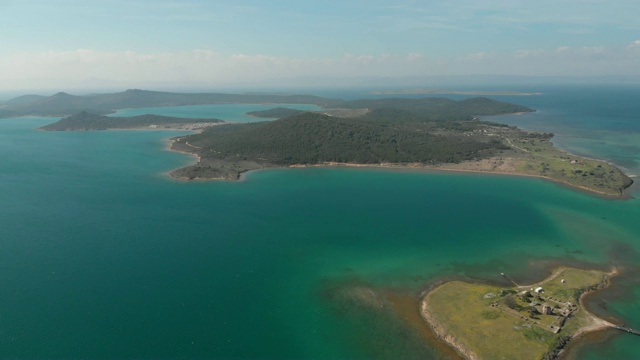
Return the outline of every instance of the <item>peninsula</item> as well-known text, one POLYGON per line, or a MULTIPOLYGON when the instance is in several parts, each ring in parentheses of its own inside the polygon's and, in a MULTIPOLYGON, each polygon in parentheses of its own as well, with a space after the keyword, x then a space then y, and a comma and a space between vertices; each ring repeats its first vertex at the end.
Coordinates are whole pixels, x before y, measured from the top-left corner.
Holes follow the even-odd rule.
POLYGON ((439 338, 448 343, 467 359, 556 359, 568 342, 584 333, 617 326, 591 314, 585 309, 582 299, 587 292, 599 290, 608 285, 610 277, 616 274, 615 270, 608 273, 596 270, 586 270, 571 268, 559 268, 549 277, 540 283, 524 286, 500 287, 492 285, 454 281, 447 282, 429 291, 424 297, 421 303, 421 314, 439 338))

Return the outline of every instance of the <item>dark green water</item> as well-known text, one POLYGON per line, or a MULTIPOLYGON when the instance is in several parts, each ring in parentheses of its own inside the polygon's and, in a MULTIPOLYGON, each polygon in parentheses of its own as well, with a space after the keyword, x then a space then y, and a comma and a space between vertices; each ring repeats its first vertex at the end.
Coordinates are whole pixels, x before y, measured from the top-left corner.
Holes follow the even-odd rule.
MULTIPOLYGON (((417 296, 433 278, 455 275, 499 280, 500 271, 524 280, 535 280, 551 262, 587 263, 596 266, 621 265, 631 268, 640 261, 640 205, 637 200, 609 201, 536 179, 477 175, 337 169, 294 169, 253 172, 240 182, 183 183, 169 180, 161 173, 193 161, 188 156, 164 151, 165 138, 183 133, 160 131, 77 132, 42 132, 31 130, 54 119, 0 119, 0 357, 45 358, 370 358, 438 358, 437 354, 391 311, 379 311, 344 294, 355 286, 380 291, 391 289, 417 296)), ((636 304, 640 292, 635 272, 621 277, 617 291, 595 300, 593 307, 640 329, 640 312, 636 304)), ((638 357, 638 338, 621 333, 604 342, 580 347, 579 356, 590 359, 638 357)))

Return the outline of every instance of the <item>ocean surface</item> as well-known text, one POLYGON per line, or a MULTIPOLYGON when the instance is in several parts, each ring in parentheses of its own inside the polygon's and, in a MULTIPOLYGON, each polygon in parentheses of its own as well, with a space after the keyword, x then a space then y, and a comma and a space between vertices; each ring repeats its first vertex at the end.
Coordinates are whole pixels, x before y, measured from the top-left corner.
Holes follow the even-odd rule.
MULTIPOLYGON (((540 280, 556 263, 605 268, 615 265, 624 270, 609 289, 588 299, 591 310, 611 318, 640 329, 640 201, 607 200, 539 179, 503 176, 363 169, 286 169, 251 172, 240 182, 182 182, 169 179, 163 173, 194 161, 191 157, 165 150, 167 138, 187 132, 159 131, 47 132, 33 130, 58 119, 30 117, 0 120, 0 358, 408 358, 439 359, 444 355, 425 337, 416 318, 419 295, 437 279, 454 277, 500 281, 502 271, 522 282, 540 280), (379 307, 381 298, 387 298, 393 306, 379 307)), ((611 160, 633 174, 640 174, 640 88, 607 88, 552 87, 524 89, 543 92, 541 96, 497 98, 537 108, 536 114, 490 118, 526 128, 556 133, 556 144, 572 152, 611 160)), ((571 356, 581 359, 628 359, 640 357, 639 337, 611 331, 577 342, 571 356)), ((224 109, 228 120, 245 121, 243 113, 256 108, 240 106, 224 109)), ((188 116, 188 107, 153 109, 158 114, 188 116)), ((226 118, 198 107, 191 114, 226 118)))

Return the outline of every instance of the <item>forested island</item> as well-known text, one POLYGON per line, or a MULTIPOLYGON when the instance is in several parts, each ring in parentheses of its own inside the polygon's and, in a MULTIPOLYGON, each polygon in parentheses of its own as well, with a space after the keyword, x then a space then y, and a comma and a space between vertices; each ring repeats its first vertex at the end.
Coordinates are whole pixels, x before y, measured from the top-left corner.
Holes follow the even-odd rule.
MULTIPOLYGON (((368 111, 363 117, 343 118, 317 113, 306 112, 270 122, 239 124, 205 129, 202 133, 173 139, 172 149, 195 154, 199 157, 199 163, 171 172, 172 176, 183 179, 238 179, 241 173, 251 170, 278 167, 329 166, 375 166, 483 172, 542 177, 606 196, 619 197, 633 181, 616 167, 606 162, 574 156, 557 149, 549 142, 554 134, 526 132, 514 127, 480 120, 459 109, 446 115, 432 115, 419 111, 414 111, 395 108, 381 108, 368 111)), ((478 112, 477 103, 491 103, 483 99, 470 101, 478 112)))
POLYGON ((238 179, 245 171, 278 167, 328 166, 368 166, 485 172, 541 177, 607 196, 620 197, 633 181, 616 167, 606 162, 574 156, 557 149, 550 142, 553 134, 525 132, 514 127, 479 120, 483 116, 531 112, 531 108, 480 97, 457 101, 439 97, 339 100, 307 95, 229 94, 187 94, 128 90, 120 93, 77 96, 61 93, 48 97, 33 95, 24 96, 4 102, 1 114, 60 114, 66 117, 41 129, 48 130, 160 129, 164 128, 201 130, 200 133, 172 139, 172 149, 197 155, 199 159, 197 164, 173 171, 170 175, 182 179, 238 179), (226 123, 220 119, 175 118, 156 115, 143 115, 131 117, 104 116, 117 109, 129 107, 235 103, 266 103, 278 104, 291 103, 309 103, 321 106, 324 110, 308 112, 281 107, 249 113, 255 117, 278 118, 278 120, 252 123, 226 123))

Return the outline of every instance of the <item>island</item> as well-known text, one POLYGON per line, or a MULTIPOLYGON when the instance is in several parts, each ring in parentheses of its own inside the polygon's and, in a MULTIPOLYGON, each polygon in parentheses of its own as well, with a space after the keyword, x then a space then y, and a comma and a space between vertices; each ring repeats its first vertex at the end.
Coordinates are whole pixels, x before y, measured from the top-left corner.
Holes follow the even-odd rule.
POLYGON ((236 180, 246 171, 279 167, 337 166, 359 166, 474 172, 532 176, 543 178, 609 197, 624 197, 624 192, 633 182, 624 172, 607 162, 575 156, 555 148, 551 143, 552 134, 527 132, 514 127, 479 120, 460 109, 465 105, 453 110, 443 108, 444 115, 408 111, 403 108, 384 108, 374 109, 359 117, 346 118, 307 112, 272 121, 208 128, 201 133, 172 139, 171 149, 198 155, 199 163, 170 172, 173 177, 186 180, 211 179, 236 180))
POLYGON ((55 131, 88 131, 122 129, 170 129, 197 130, 212 126, 226 124, 223 120, 212 118, 184 118, 172 117, 150 114, 127 117, 119 117, 107 116, 83 111, 78 113, 64 118, 54 123, 41 127, 40 130, 55 131))
POLYGON ((460 281, 450 281, 442 284, 427 292, 421 303, 421 314, 439 338, 454 348, 464 357, 470 359, 554 359, 558 357, 569 342, 584 333, 617 326, 588 313, 582 301, 586 293, 599 290, 607 286, 611 277, 616 274, 615 269, 609 272, 571 268, 558 268, 550 277, 539 283, 524 286, 513 283, 511 287, 501 287, 493 285, 460 281))

